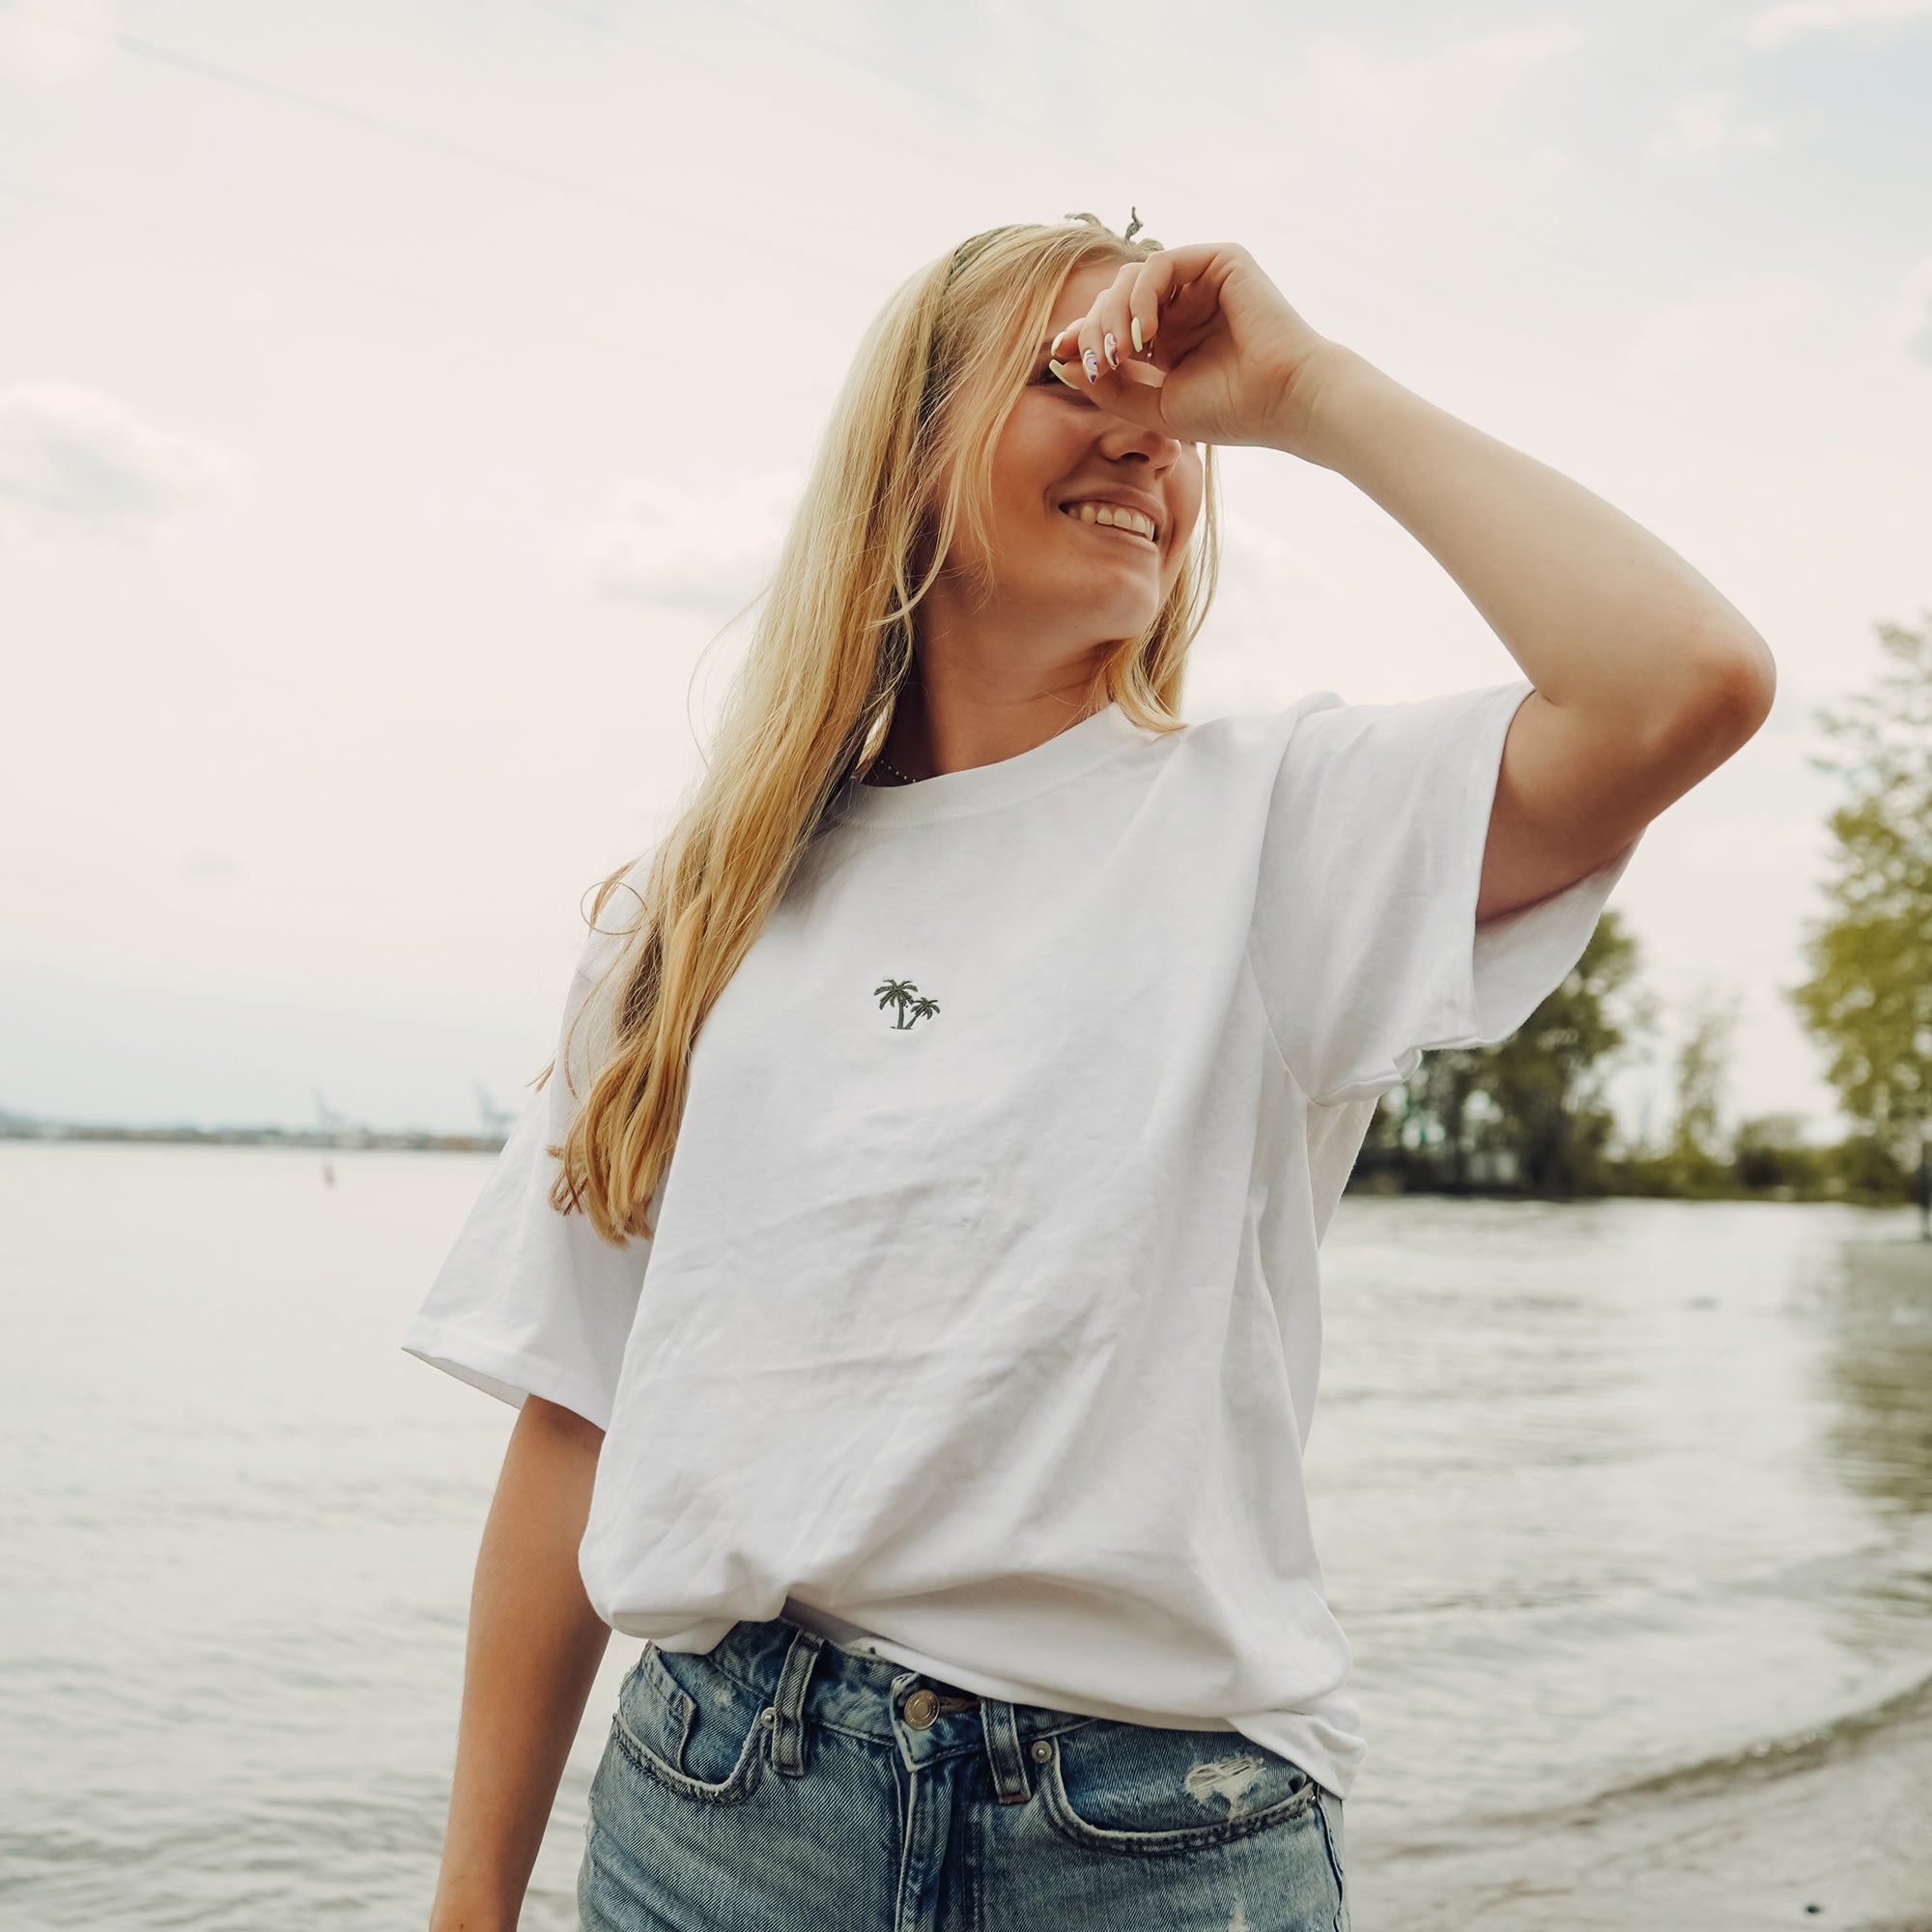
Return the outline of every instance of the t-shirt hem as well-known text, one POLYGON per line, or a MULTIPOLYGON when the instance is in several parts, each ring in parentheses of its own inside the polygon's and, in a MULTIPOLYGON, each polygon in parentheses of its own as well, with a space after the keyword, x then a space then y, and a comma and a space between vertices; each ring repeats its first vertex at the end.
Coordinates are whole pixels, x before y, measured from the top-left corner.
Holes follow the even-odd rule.
POLYGON ((608 1399, 582 1377, 544 1357, 486 1341, 452 1326, 412 1326, 401 1346, 404 1351, 520 1410, 528 1394, 566 1407, 602 1430, 608 1431, 611 1406, 608 1399))

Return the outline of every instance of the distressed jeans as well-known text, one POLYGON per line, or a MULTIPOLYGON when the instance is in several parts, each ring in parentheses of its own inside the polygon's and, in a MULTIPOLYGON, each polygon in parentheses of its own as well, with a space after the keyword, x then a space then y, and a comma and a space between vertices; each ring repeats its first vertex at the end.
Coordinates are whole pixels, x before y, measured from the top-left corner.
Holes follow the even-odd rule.
POLYGON ((1151 1727, 976 1696, 879 1657, 847 1650, 782 1617, 738 1624, 709 1654, 667 1653, 649 1644, 624 1682, 594 1781, 576 1897, 585 1932, 1349 1932, 1341 1801, 1290 1761, 1236 1733, 1151 1727))

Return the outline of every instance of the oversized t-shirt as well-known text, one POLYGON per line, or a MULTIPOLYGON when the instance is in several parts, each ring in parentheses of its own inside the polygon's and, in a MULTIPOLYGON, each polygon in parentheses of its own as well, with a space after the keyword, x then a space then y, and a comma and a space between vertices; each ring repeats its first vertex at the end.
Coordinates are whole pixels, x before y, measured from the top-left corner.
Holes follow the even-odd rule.
MULTIPOLYGON (((612 1248, 547 1197, 573 1101, 563 1067, 532 1097, 405 1337, 408 1350, 516 1405, 533 1391, 605 1429, 579 1564, 590 1603, 616 1631, 689 1652, 794 1605, 873 1634, 878 1651, 974 1693, 1159 1726, 1238 1730, 1346 1797, 1363 1754, 1345 1635, 1328 1608, 1303 1486, 1321 1340, 1318 1248, 1378 1102, 1434 1047, 1493 1043, 1513 1032, 1574 966, 1635 845, 1557 895, 1477 926, 1479 874, 1505 732, 1531 684, 1526 679, 1406 703, 1350 705, 1324 690, 1279 711, 1146 731, 1114 704, 1020 755, 900 787, 844 786, 785 895, 697 1033, 676 1149, 652 1202, 654 1236, 612 1248)), ((620 939, 592 936, 565 1008, 577 1011, 620 939)), ((580 1092, 598 1040, 582 1028, 568 1064, 580 1092)))

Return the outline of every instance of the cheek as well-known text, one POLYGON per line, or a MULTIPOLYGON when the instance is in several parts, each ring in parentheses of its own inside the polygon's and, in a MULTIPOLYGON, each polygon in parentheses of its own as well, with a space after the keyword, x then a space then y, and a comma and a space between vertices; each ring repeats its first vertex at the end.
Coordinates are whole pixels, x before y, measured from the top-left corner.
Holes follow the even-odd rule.
POLYGON ((1178 552, 1184 549, 1198 526, 1204 496, 1203 477, 1198 458, 1192 460, 1191 472, 1185 479, 1177 479, 1168 496, 1176 518, 1174 549, 1178 552))
POLYGON ((1006 425, 996 451, 993 474, 995 494, 1001 504, 1021 515, 1037 515, 1042 503, 1051 499, 1055 487, 1077 470, 1088 442, 1070 408, 1046 397, 1029 398, 1019 404, 1006 425))
POLYGON ((1205 495, 1205 470, 1203 461, 1197 452, 1182 458, 1183 469, 1179 492, 1190 526, 1197 520, 1205 495))

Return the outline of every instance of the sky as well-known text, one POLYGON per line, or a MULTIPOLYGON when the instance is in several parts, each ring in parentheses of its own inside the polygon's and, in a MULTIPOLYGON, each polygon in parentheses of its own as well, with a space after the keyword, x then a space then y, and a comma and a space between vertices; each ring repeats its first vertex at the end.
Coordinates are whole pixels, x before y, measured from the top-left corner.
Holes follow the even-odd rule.
MULTIPOLYGON (((1789 1000, 1829 858, 1818 710, 1876 671, 1877 626, 1932 612, 1932 0, 1642 0, 1613 9, 1492 4, 1020 8, 721 0, 701 10, 593 0, 364 0, 302 10, 183 0, 0 0, 0 1110, 74 1121, 474 1128, 483 1103, 511 1108, 548 1055, 590 885, 660 836, 688 782, 831 403, 869 319, 905 276, 983 226, 1089 211, 1166 242, 1239 241, 1306 319, 1423 396, 1595 490, 1683 554, 1761 631, 1778 662, 1777 703, 1747 748, 1651 825, 1615 895, 1660 1014, 1612 1092, 1629 1130, 1667 1126, 1671 1054, 1700 1002, 1736 1011, 1727 1116, 1799 1113, 1818 1137, 1842 1127, 1789 1000)), ((1517 665, 1433 557, 1348 480, 1276 451, 1223 452, 1228 547, 1221 594, 1191 657, 1187 715, 1279 709, 1312 689, 1379 702, 1507 681, 1517 665)))

